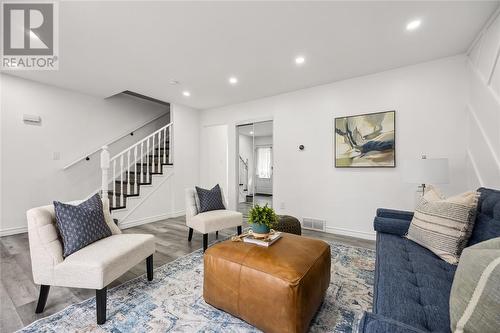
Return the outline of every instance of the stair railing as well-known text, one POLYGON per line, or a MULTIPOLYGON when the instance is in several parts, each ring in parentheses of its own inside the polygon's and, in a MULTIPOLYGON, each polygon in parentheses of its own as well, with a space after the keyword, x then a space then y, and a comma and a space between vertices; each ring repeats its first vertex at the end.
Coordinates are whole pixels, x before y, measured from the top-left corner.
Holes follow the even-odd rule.
POLYGON ((170 123, 161 128, 112 157, 111 158, 107 146, 103 146, 101 152, 101 194, 103 198, 111 196, 110 208, 125 207, 126 196, 139 194, 139 188, 141 184, 149 184, 152 180, 152 174, 162 173, 163 165, 168 164, 172 164, 172 131, 173 123, 170 123), (112 183, 112 191, 109 190, 109 183, 112 183), (131 176, 132 172, 134 176, 133 182, 131 176), (111 181, 109 178, 111 172, 111 181))
POLYGON ((239 154, 239 183, 244 185, 244 190, 247 190, 248 188, 248 159, 245 161, 239 154), (242 175, 242 167, 243 169, 244 175, 242 175), (244 182, 241 181, 242 178, 244 178, 244 182))

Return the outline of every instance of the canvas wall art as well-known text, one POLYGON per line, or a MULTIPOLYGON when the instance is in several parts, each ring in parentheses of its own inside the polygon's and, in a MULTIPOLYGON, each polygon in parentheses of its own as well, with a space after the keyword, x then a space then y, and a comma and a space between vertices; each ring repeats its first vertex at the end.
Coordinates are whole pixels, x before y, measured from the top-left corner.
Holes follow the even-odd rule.
POLYGON ((396 167, 395 144, 395 111, 380 112, 335 118, 334 125, 334 159, 335 167, 342 168, 369 167, 396 167))

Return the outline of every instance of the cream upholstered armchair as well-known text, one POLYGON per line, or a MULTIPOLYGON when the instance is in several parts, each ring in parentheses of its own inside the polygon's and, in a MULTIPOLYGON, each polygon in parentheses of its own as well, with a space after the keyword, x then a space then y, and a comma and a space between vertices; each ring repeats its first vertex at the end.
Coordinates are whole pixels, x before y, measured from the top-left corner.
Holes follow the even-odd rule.
MULTIPOLYGON (((35 312, 39 313, 43 312, 47 299, 50 286, 57 286, 96 289, 96 297, 97 323, 102 325, 106 320, 106 309, 107 287, 111 282, 145 259, 147 268, 147 277, 150 282, 153 278, 153 254, 155 250, 154 235, 138 234, 122 234, 121 230, 115 225, 109 211, 109 201, 104 198, 103 203, 104 216, 106 223, 111 230, 112 235, 90 244, 65 258, 63 256, 63 245, 58 236, 53 205, 44 206, 31 209, 27 212, 29 242, 34 283, 41 285, 38 303, 35 312)), ((77 204, 80 202, 72 202, 71 204, 77 204)))
MULTIPOLYGON (((191 241, 193 233, 193 229, 203 234, 203 252, 208 248, 208 234, 214 232, 218 233, 218 231, 227 228, 236 227, 238 235, 240 235, 242 231, 242 227, 243 215, 239 212, 227 210, 215 210, 206 212, 198 213, 198 209, 196 197, 196 190, 193 188, 188 188, 185 190, 186 212, 186 224, 189 228, 188 241, 191 241)), ((224 205, 228 208, 228 204, 221 189, 221 193, 224 205)))

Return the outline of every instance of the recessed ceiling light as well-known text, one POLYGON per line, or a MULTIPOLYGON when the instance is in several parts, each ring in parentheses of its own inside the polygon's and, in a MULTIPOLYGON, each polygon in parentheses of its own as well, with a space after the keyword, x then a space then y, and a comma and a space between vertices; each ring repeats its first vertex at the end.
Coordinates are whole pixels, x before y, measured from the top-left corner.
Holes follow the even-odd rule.
POLYGON ((410 31, 414 30, 420 27, 421 23, 421 20, 417 20, 419 19, 415 20, 414 20, 408 23, 406 27, 407 30, 410 31))
POLYGON ((299 56, 295 58, 295 62, 297 65, 301 65, 305 62, 305 58, 303 56, 299 56))
POLYGON ((183 91, 183 93, 182 94, 187 97, 191 96, 190 95, 190 92, 188 91, 183 91))
POLYGON ((234 85, 238 83, 238 79, 235 77, 230 77, 228 81, 229 81, 230 84, 234 85))
POLYGON ((250 135, 253 135, 255 133, 252 131, 250 131, 250 135))

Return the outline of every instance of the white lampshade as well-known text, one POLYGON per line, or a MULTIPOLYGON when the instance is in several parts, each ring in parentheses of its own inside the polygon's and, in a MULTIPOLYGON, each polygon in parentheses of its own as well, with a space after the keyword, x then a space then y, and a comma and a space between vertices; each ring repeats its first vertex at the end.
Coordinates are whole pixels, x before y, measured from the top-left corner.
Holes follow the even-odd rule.
POLYGON ((404 181, 408 183, 423 184, 443 184, 449 182, 449 167, 447 158, 437 158, 433 159, 429 158, 424 158, 422 159, 417 159, 406 162, 403 169, 403 173, 404 181))

